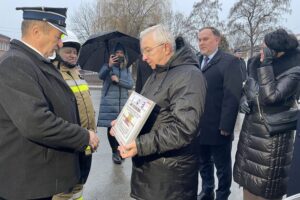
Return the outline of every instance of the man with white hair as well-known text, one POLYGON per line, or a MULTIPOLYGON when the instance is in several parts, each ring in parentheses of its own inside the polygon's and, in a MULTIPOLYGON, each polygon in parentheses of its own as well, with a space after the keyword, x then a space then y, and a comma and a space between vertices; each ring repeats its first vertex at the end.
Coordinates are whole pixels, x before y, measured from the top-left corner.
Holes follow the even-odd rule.
POLYGON ((137 199, 158 200, 156 199, 173 200, 180 199, 189 200, 193 200, 197 198, 197 187, 198 183, 197 168, 198 167, 195 149, 199 121, 204 109, 204 103, 206 91, 206 86, 204 78, 198 67, 198 63, 196 55, 192 52, 188 46, 181 43, 182 48, 176 48, 175 40, 170 31, 161 25, 157 25, 144 30, 140 35, 140 43, 143 60, 147 62, 154 71, 145 84, 141 92, 142 95, 154 101, 157 105, 136 140, 127 146, 120 146, 119 149, 122 157, 125 158, 133 157, 133 165, 131 181, 131 197, 137 199))

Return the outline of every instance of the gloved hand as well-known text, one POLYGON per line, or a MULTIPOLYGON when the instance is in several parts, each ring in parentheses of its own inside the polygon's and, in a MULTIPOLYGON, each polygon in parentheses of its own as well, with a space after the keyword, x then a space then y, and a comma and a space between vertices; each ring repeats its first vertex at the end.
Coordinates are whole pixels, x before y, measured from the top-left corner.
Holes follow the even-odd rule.
POLYGON ((243 96, 240 101, 240 112, 242 113, 249 114, 251 110, 247 99, 246 96, 243 96))
POLYGON ((267 47, 264 47, 263 50, 263 55, 264 53, 263 60, 261 66, 261 67, 265 66, 269 66, 272 65, 273 60, 276 56, 277 55, 276 51, 273 50, 267 47))

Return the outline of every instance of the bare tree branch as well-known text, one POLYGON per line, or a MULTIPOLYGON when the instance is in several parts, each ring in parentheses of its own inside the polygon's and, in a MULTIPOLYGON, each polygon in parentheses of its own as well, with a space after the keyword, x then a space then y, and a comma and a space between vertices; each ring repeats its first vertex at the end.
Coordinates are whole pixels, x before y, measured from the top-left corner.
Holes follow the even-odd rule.
POLYGON ((237 45, 250 46, 250 56, 253 56, 254 47, 260 43, 264 35, 272 30, 276 28, 276 24, 282 16, 282 14, 291 12, 290 7, 290 0, 240 0, 231 8, 229 16, 228 28, 230 31, 231 38, 230 40, 233 45, 237 45), (239 38, 244 38, 244 41, 241 45, 239 38))

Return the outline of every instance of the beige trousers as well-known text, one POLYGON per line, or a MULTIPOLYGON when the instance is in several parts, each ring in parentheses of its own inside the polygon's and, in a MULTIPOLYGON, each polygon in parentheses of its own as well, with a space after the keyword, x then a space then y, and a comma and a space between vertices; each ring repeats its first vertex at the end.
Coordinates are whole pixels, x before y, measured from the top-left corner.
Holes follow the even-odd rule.
POLYGON ((259 196, 257 196, 248 191, 249 190, 243 189, 243 196, 244 196, 243 200, 282 200, 282 198, 271 199, 267 199, 259 196))
POLYGON ((83 195, 83 184, 78 184, 74 186, 70 192, 60 193, 58 194, 53 196, 52 200, 83 200, 82 193, 83 195))

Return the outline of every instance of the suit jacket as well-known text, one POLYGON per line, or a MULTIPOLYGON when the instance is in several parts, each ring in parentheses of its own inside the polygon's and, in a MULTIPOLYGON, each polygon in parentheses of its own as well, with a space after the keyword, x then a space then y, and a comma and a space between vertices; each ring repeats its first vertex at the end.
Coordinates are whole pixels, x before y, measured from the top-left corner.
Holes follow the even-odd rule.
POLYGON ((240 68, 242 75, 242 80, 245 81, 247 77, 248 73, 247 74, 247 69, 245 60, 243 58, 239 58, 240 64, 240 68))
MULTIPOLYGON (((218 50, 218 51, 212 59, 202 70, 207 82, 207 90, 204 113, 200 121, 200 127, 199 143, 205 145, 215 145, 224 144, 232 141, 233 135, 233 131, 238 111, 240 98, 242 89, 242 74, 240 68, 240 60, 234 56, 218 50), (219 133, 221 129, 231 134, 231 136, 223 136, 219 133)), ((200 56, 200 64, 202 61, 204 56, 200 56)))

